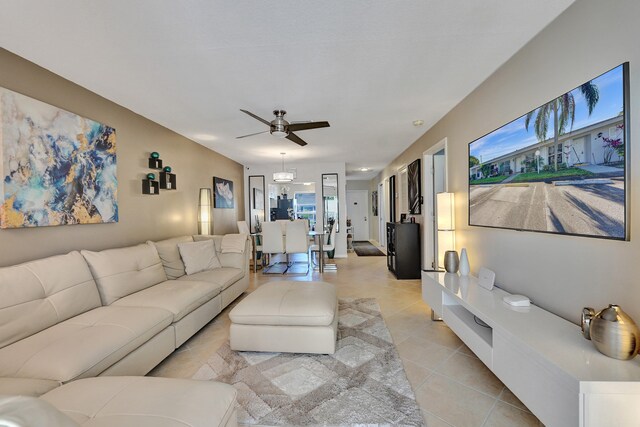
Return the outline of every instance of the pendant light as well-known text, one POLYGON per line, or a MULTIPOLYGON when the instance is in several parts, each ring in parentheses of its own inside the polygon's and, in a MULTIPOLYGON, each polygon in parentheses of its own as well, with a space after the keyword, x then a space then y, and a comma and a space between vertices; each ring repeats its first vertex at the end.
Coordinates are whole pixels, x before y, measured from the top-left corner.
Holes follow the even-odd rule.
POLYGON ((294 176, 292 172, 286 172, 285 170, 284 161, 284 157, 286 153, 280 153, 282 157, 282 171, 280 172, 274 172, 273 175, 273 181, 276 182, 292 182, 294 178, 294 176))

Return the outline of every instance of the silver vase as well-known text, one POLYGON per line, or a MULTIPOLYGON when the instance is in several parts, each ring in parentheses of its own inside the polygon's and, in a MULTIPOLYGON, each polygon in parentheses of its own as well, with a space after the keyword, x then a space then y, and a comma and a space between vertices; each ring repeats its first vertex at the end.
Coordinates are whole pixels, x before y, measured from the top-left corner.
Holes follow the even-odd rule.
POLYGON ((622 360, 628 360, 634 358, 640 349, 640 330, 631 317, 626 314, 619 306, 612 304, 597 313, 593 308, 585 307, 582 312, 581 325, 584 337, 593 341, 598 351, 610 357, 622 360))
POLYGON ((459 259, 458 254, 455 250, 450 250, 445 252, 444 257, 444 265, 446 272, 451 273, 456 273, 458 269, 459 265, 459 259))

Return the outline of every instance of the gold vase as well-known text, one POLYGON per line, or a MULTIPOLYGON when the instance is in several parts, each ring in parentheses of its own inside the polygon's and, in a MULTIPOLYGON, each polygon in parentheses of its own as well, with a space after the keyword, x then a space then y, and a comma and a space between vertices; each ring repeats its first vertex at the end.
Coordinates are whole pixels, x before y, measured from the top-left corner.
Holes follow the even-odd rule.
POLYGON ((595 314, 594 308, 584 307, 581 322, 582 332, 585 338, 592 340, 597 349, 602 353, 610 357, 622 360, 628 360, 634 358, 640 349, 640 330, 632 318, 625 313, 619 306, 612 304, 595 314))

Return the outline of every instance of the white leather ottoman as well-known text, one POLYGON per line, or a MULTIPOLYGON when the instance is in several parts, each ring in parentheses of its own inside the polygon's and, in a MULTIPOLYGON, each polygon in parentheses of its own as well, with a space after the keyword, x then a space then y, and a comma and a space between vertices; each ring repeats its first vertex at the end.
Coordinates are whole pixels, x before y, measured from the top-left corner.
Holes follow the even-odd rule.
POLYGON ((241 301, 229 314, 231 322, 230 333, 230 348, 237 351, 252 351, 275 352, 333 354, 336 346, 338 316, 337 291, 333 285, 323 282, 278 281, 264 284, 241 301))

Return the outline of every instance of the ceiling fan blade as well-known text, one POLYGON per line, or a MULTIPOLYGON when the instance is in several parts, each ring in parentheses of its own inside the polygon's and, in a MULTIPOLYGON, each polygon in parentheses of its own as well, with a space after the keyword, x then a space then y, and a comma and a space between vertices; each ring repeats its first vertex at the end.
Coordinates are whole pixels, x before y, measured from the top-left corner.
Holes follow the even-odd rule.
POLYGON ((265 133, 269 132, 268 130, 266 131, 264 131, 250 134, 236 137, 236 139, 239 139, 248 137, 265 133))
POLYGON ((289 124, 288 129, 292 132, 312 129, 328 127, 330 126, 328 122, 326 121, 321 121, 319 122, 313 122, 303 123, 289 124))
POLYGON ((303 146, 307 145, 307 143, 296 135, 292 133, 289 133, 286 137, 287 140, 288 138, 291 142, 292 141, 301 146, 303 146))
POLYGON ((245 112, 244 113, 269 126, 271 125, 271 123, 248 111, 243 109, 240 109, 241 112, 245 112))

